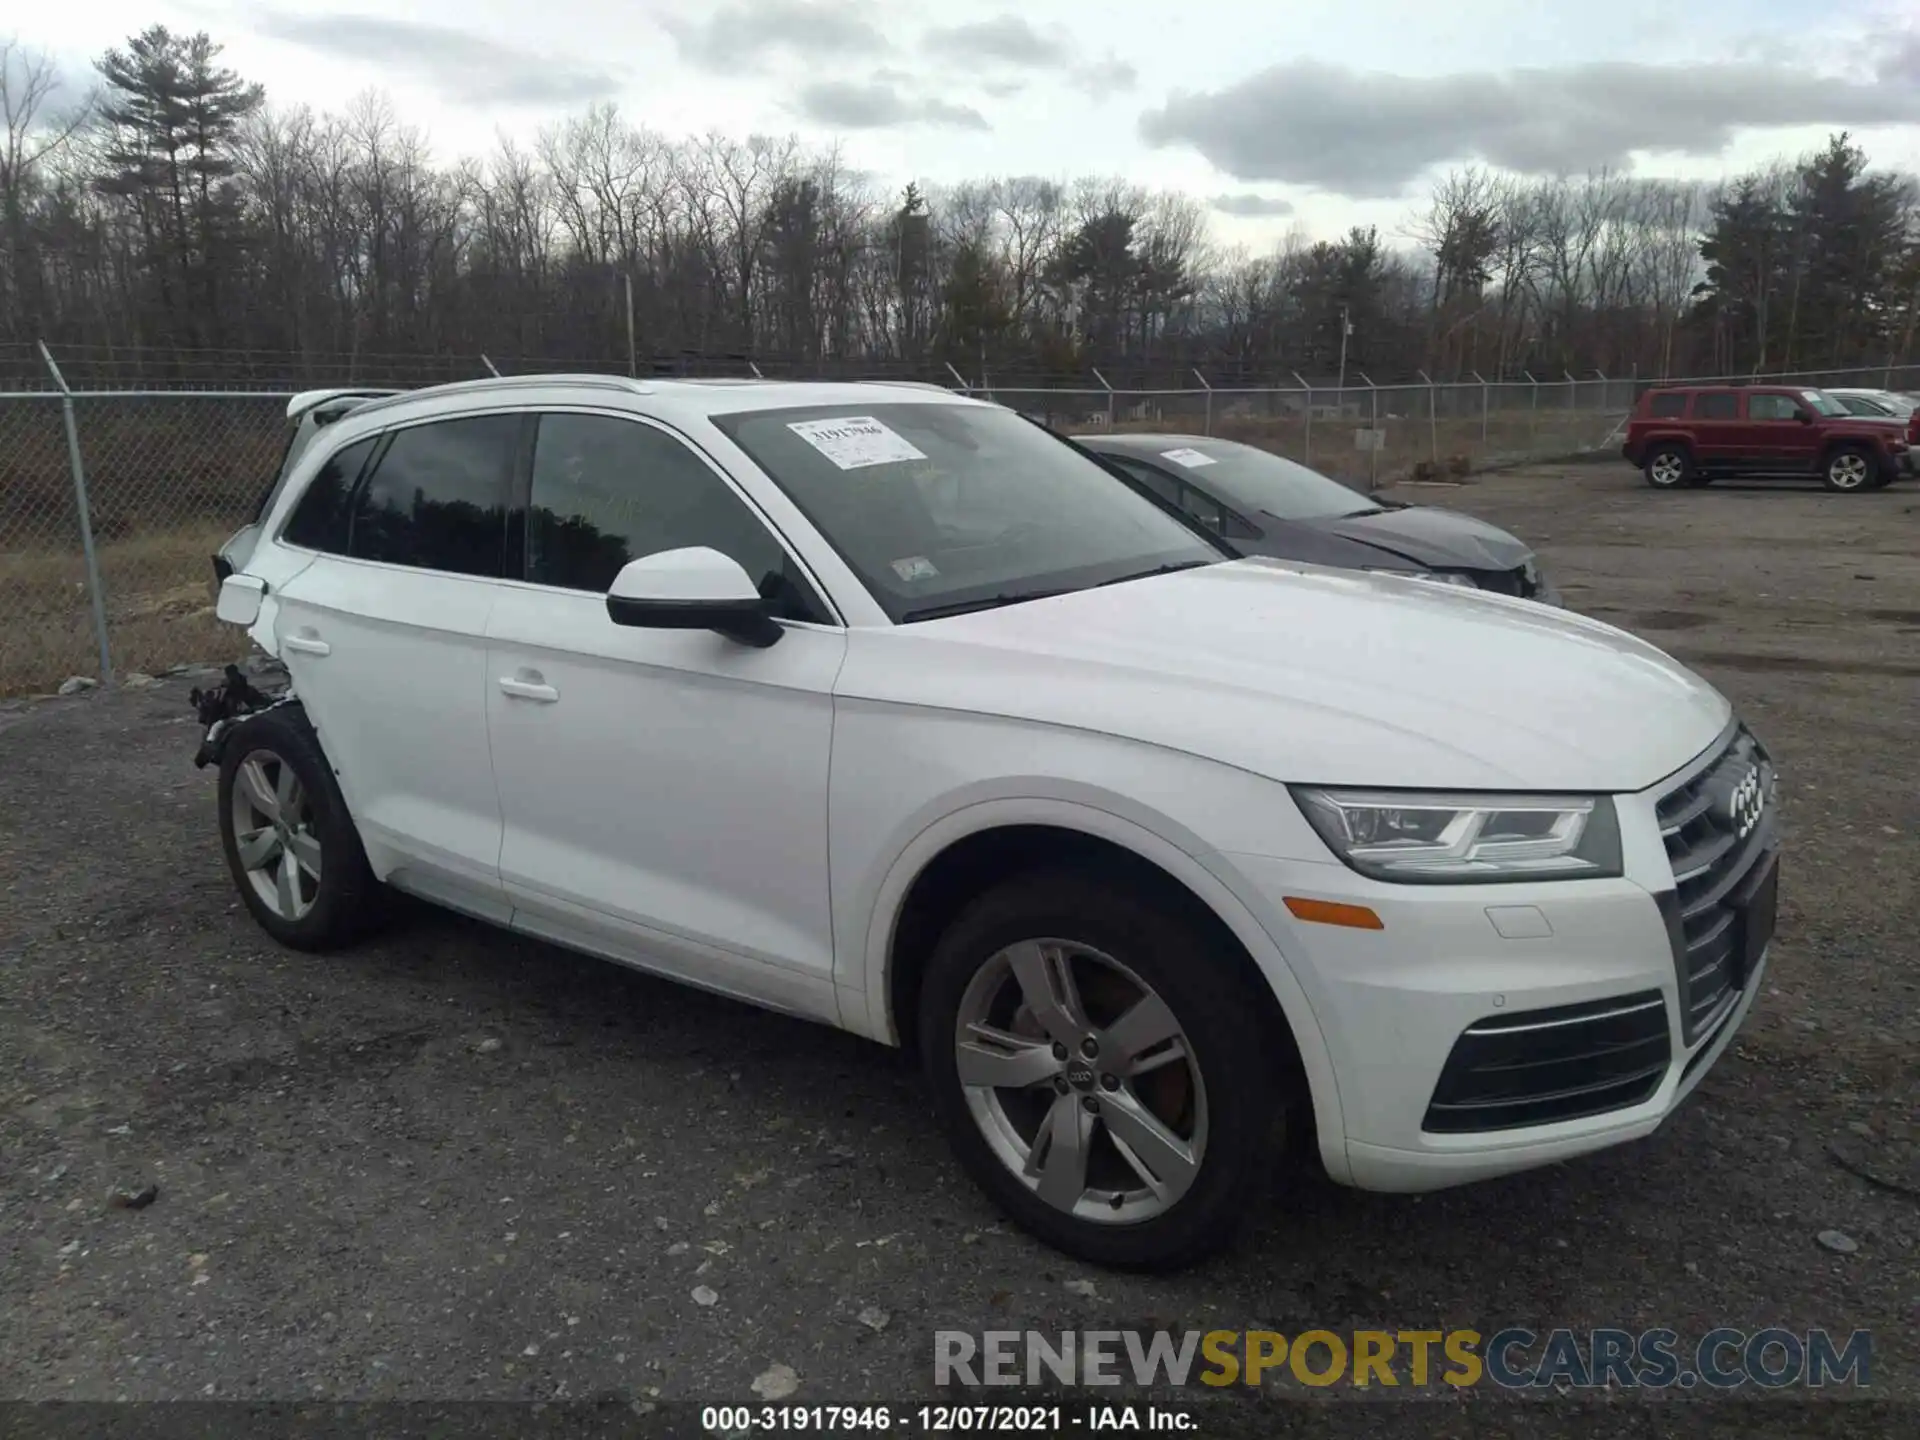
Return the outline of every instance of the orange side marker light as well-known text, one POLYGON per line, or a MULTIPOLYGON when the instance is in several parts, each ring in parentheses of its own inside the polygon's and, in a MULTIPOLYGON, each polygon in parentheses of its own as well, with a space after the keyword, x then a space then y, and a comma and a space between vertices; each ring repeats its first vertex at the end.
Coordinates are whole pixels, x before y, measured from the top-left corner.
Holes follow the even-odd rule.
POLYGON ((1368 907, 1327 901, 1289 896, 1284 898, 1284 905, 1295 918, 1304 921, 1365 930, 1381 930, 1385 928, 1379 916, 1368 907))

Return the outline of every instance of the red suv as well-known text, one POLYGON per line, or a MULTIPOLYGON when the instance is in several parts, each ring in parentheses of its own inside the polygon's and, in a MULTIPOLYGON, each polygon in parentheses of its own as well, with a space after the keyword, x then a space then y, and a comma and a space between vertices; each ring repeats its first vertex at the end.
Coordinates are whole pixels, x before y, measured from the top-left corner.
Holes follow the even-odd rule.
POLYGON ((1829 490, 1857 491, 1882 487, 1896 477, 1911 443, 1920 442, 1920 411, 1903 437, 1897 426, 1863 421, 1818 389, 1765 386, 1653 387, 1642 394, 1631 417, 1622 454, 1644 472, 1648 484, 1663 490, 1705 484, 1718 477, 1740 475, 1818 475, 1829 490))

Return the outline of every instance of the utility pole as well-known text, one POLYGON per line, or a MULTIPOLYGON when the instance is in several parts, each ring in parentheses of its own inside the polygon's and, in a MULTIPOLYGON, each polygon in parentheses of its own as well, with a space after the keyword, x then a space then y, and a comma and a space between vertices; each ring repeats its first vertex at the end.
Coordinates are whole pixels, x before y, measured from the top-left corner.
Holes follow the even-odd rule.
POLYGON ((632 279, 631 272, 623 269, 622 276, 624 284, 625 306, 625 323, 630 377, 637 377, 637 366, 632 279))
POLYGON ((1339 358, 1339 388, 1344 393, 1347 362, 1348 339, 1353 332, 1350 316, 1350 307, 1346 302, 1340 305, 1341 323, 1341 332, 1339 358))

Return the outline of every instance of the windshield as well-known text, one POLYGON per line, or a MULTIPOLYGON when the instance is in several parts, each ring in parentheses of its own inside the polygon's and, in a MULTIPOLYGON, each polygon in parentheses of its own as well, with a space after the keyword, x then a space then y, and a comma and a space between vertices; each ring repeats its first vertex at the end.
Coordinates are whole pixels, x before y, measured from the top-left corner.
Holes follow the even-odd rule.
POLYGON ((1010 411, 978 405, 885 402, 755 411, 714 416, 714 424, 768 473, 842 557, 896 623, 1109 583, 1170 568, 1217 563, 1226 555, 1068 445, 1010 411))
POLYGON ((1378 512, 1380 507, 1338 482, 1266 450, 1229 440, 1185 439, 1166 441, 1151 448, 1114 445, 1112 454, 1138 458, 1185 479, 1243 512, 1264 512, 1273 518, 1291 521, 1315 520, 1378 512))
POLYGON ((1816 413, 1828 416, 1845 416, 1851 413, 1847 408, 1834 398, 1820 391, 1809 390, 1802 392, 1802 397, 1816 413))

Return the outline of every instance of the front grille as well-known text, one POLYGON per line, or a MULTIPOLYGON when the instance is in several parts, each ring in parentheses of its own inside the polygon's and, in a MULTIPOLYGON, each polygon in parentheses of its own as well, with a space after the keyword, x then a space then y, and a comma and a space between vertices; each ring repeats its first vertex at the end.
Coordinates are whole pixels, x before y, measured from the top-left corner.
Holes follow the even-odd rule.
POLYGON ((1658 800, 1656 811, 1676 887, 1656 897, 1667 925, 1675 959, 1684 1041, 1688 1046, 1715 1027, 1736 1004, 1744 977, 1739 971, 1736 901, 1746 890, 1746 882, 1773 846, 1774 769, 1765 748, 1743 726, 1689 770, 1687 777, 1658 800), (1757 820, 1743 837, 1734 812, 1734 796, 1749 773, 1756 771, 1762 805, 1757 820))
POLYGON ((1438 1081, 1422 1126, 1429 1133, 1459 1133, 1501 1130, 1579 1118, 1640 1104, 1654 1094, 1671 1060, 1671 1048, 1665 1001, 1658 991, 1648 991, 1617 998, 1487 1018, 1473 1024, 1457 1040, 1438 1081))

